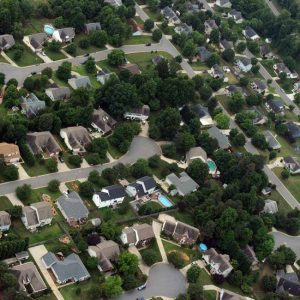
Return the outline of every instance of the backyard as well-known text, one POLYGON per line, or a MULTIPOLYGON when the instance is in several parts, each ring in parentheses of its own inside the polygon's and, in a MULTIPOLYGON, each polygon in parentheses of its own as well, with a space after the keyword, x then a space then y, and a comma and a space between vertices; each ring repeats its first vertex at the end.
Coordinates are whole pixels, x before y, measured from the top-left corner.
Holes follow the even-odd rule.
POLYGON ((13 207, 13 206, 10 201, 6 196, 0 196, 0 211, 3 211, 13 207))

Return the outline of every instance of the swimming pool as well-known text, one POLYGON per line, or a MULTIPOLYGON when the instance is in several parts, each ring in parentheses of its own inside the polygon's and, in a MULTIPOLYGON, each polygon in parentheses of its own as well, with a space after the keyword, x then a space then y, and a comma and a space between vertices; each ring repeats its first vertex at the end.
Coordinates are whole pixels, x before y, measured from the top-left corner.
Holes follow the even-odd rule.
POLYGON ((216 172, 217 168, 217 167, 214 161, 210 159, 207 159, 207 164, 209 169, 209 173, 212 174, 214 174, 216 172))
POLYGON ((52 35, 55 30, 55 29, 52 25, 48 24, 45 24, 44 27, 44 32, 49 35, 52 35))
POLYGON ((167 197, 161 194, 158 196, 159 203, 160 202, 164 207, 168 207, 168 208, 173 206, 173 205, 167 197))

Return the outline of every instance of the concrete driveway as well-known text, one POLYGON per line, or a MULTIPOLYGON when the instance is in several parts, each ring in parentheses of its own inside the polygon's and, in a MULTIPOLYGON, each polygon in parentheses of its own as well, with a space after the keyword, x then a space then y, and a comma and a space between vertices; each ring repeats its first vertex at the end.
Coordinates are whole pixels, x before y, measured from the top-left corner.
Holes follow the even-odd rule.
POLYGON ((281 245, 286 245, 286 246, 291 248, 296 254, 298 260, 300 257, 300 236, 291 236, 286 234, 279 231, 276 231, 271 233, 271 234, 274 238, 275 244, 275 249, 279 247, 281 245))
POLYGON ((176 269, 172 266, 166 263, 158 263, 153 266, 150 271, 147 283, 146 289, 139 291, 136 290, 125 293, 121 296, 115 299, 120 300, 134 300, 140 297, 144 297, 144 299, 148 299, 157 296, 161 296, 175 299, 179 294, 185 293, 187 288, 187 283, 185 278, 181 272, 176 269))

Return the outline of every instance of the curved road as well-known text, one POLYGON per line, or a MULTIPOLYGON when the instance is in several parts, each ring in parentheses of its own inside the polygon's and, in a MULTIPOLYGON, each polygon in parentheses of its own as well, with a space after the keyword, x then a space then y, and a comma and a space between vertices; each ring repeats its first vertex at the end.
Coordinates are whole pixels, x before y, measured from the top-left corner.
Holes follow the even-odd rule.
POLYGON ((298 260, 300 257, 300 236, 294 236, 288 235, 284 233, 279 231, 276 231, 271 233, 271 234, 274 238, 275 244, 275 249, 279 247, 281 245, 286 245, 292 249, 296 254, 298 260))
POLYGON ((146 285, 146 289, 139 291, 135 290, 127 292, 114 300, 134 300, 142 296, 145 299, 149 299, 152 297, 162 296, 175 299, 179 294, 185 294, 187 287, 187 283, 185 278, 183 274, 168 263, 158 263, 153 266, 150 270, 149 276, 146 285))
POLYGON ((132 143, 128 152, 118 160, 98 166, 90 166, 90 167, 74 169, 63 172, 49 174, 11 182, 4 183, 0 185, 0 195, 6 195, 4 194, 14 193, 16 188, 21 185, 26 184, 30 184, 34 188, 42 187, 47 185, 50 180, 56 179, 62 182, 66 182, 83 178, 87 178, 89 174, 92 170, 96 170, 100 172, 100 173, 106 168, 112 167, 118 163, 122 163, 126 165, 135 163, 138 159, 142 158, 147 159, 152 156, 156 154, 161 155, 161 150, 159 146, 152 140, 148 138, 140 136, 138 136, 133 139, 132 143))

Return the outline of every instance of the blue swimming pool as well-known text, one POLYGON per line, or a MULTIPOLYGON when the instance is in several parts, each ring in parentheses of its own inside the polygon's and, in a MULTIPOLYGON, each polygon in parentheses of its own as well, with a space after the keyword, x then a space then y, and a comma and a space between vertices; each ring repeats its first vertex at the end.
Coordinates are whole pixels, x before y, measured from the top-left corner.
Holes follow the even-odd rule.
POLYGON ((158 198, 159 202, 165 207, 169 207, 168 208, 173 206, 173 205, 167 197, 161 194, 160 194, 158 198))
POLYGON ((52 25, 46 24, 44 26, 44 32, 49 35, 52 35, 55 30, 55 29, 52 25))
POLYGON ((210 159, 207 159, 207 164, 209 168, 209 173, 212 174, 216 172, 217 168, 217 167, 214 161, 210 159))

